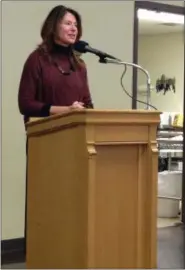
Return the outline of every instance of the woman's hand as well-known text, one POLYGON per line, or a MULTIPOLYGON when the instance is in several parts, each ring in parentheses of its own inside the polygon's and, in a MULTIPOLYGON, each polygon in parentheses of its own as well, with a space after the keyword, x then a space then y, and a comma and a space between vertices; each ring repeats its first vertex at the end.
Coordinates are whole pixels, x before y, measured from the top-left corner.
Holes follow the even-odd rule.
POLYGON ((72 110, 81 109, 85 108, 84 107, 84 104, 81 102, 76 101, 70 106, 72 110))
POLYGON ((50 111, 50 113, 51 115, 64 113, 77 110, 84 109, 84 104, 81 102, 76 101, 70 106, 51 106, 50 111))

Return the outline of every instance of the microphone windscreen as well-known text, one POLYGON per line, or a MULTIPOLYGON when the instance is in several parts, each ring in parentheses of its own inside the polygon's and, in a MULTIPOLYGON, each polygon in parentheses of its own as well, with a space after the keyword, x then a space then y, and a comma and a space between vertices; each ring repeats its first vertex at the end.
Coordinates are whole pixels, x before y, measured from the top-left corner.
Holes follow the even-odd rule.
POLYGON ((86 46, 89 44, 87 42, 83 41, 80 41, 76 42, 73 46, 74 50, 78 51, 76 52, 85 53, 86 51, 86 46))

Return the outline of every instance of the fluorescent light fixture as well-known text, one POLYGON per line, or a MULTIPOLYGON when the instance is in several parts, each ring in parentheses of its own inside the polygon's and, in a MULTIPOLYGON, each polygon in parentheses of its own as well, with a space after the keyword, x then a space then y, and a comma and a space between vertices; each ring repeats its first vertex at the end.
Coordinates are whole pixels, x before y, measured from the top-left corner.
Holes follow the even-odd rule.
POLYGON ((163 23, 170 23, 179 24, 183 25, 184 23, 184 16, 179 14, 174 14, 170 13, 162 12, 153 11, 145 9, 138 9, 138 14, 137 12, 138 17, 140 20, 153 21, 163 23))

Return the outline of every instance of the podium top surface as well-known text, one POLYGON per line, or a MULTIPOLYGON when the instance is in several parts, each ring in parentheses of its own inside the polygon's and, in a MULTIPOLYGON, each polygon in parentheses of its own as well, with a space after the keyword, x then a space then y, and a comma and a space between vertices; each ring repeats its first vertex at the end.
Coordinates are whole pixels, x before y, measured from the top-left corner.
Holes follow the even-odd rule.
POLYGON ((50 129, 54 129, 58 126, 62 127, 71 125, 76 124, 74 125, 83 124, 94 124, 92 125, 101 124, 119 124, 117 125, 132 124, 130 125, 153 124, 158 125, 160 122, 160 111, 148 110, 103 110, 87 109, 83 109, 85 110, 76 111, 40 118, 30 118, 30 121, 26 125, 26 129, 28 134, 33 132, 37 132, 50 129))

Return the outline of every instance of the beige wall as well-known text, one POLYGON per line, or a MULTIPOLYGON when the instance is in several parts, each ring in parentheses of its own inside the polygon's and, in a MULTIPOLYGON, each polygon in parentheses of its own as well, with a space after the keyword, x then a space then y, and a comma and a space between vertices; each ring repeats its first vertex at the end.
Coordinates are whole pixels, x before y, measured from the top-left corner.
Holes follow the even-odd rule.
MULTIPOLYGON (((161 111, 178 112, 183 113, 184 84, 184 32, 180 32, 176 33, 172 33, 155 35, 139 36, 139 42, 138 57, 140 65, 144 67, 149 71, 151 78, 151 84, 155 87, 156 80, 161 77, 162 73, 169 77, 171 78, 176 77, 176 94, 172 91, 167 92, 164 96, 163 92, 157 93, 155 89, 151 91, 151 103, 155 106, 161 111)), ((146 84, 146 79, 142 73, 138 73, 138 85, 142 85, 146 84)), ((138 93, 138 99, 146 101, 146 97, 138 93)), ((142 108, 145 106, 138 103, 138 108, 142 108)))
MULTIPOLYGON (((24 217, 25 195, 25 136, 23 122, 18 110, 17 101, 18 86, 21 73, 24 62, 29 53, 34 49, 39 40, 39 32, 41 24, 46 15, 53 6, 60 4, 66 4, 76 9, 82 14, 84 29, 83 39, 89 41, 91 45, 115 55, 127 61, 132 61, 133 39, 133 27, 134 5, 133 1, 74 1, 14 1, 7 1, 2 3, 3 8, 2 17, 3 31, 2 35, 3 39, 3 85, 2 83, 3 112, 2 125, 3 129, 2 152, 2 167, 3 171, 2 176, 2 239, 8 239, 24 237, 24 217)), ((99 64, 96 57, 91 55, 85 55, 85 59, 87 63, 91 91, 96 108, 111 108, 118 109, 131 107, 131 100, 123 94, 119 80, 123 68, 112 65, 107 65, 99 64)), ((129 70, 128 74, 125 78, 125 86, 130 92, 132 83, 131 78, 132 72, 129 70)))

